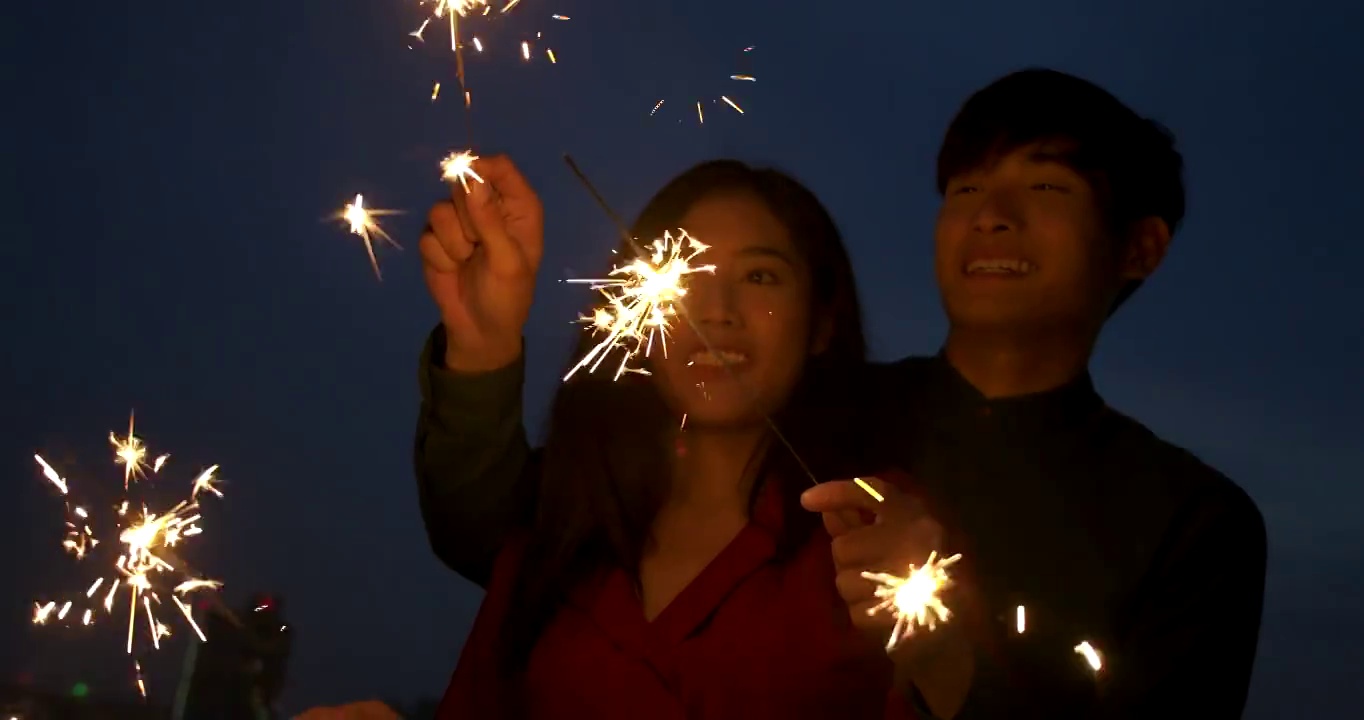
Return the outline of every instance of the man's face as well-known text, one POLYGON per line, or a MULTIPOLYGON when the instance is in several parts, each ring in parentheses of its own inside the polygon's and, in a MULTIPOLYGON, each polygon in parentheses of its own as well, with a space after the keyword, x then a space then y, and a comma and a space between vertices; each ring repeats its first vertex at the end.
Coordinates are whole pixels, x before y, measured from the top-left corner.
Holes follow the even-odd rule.
POLYGON ((945 309, 954 328, 1030 331, 1098 330, 1123 283, 1132 275, 1125 266, 1123 247, 1109 234, 1094 187, 1084 177, 1059 161, 1054 147, 1040 143, 1024 146, 1001 156, 996 162, 953 177, 946 187, 936 226, 936 274, 945 309))

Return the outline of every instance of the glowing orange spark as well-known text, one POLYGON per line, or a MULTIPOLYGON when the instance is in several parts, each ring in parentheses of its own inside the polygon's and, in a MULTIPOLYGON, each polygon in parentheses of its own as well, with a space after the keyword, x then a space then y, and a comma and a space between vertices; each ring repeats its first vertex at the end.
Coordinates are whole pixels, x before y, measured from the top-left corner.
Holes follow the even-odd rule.
POLYGON ((1074 651, 1082 656, 1093 671, 1097 672, 1102 669, 1103 663, 1102 658, 1098 651, 1087 641, 1083 641, 1074 647, 1074 651))
MULTIPOLYGON (((720 95, 709 102, 722 102, 741 114, 746 114, 737 102, 727 95, 720 95)), ((736 81, 756 82, 756 77, 750 74, 732 74, 729 79, 736 81)), ((694 101, 699 124, 704 124, 705 118, 703 107, 703 100, 694 101)), ((665 99, 659 99, 650 111, 650 117, 655 116, 665 103, 665 99)), ((750 46, 741 51, 745 54, 750 53, 755 47, 750 46)))
POLYGON ((859 477, 853 478, 854 483, 866 492, 874 499, 879 502, 884 502, 884 496, 863 479, 859 477))

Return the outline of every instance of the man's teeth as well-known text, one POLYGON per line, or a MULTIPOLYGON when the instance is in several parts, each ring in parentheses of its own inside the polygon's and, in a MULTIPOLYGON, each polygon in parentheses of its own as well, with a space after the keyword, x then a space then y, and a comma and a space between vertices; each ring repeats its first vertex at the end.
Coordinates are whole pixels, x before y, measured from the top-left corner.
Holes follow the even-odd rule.
POLYGON ((972 261, 968 265, 965 271, 969 274, 979 273, 984 274, 1027 274, 1033 271, 1034 267, 1028 261, 1019 259, 988 259, 972 261))
POLYGON ((689 365, 714 366, 720 366, 740 364, 749 360, 746 354, 728 351, 701 351, 692 354, 689 360, 689 365))

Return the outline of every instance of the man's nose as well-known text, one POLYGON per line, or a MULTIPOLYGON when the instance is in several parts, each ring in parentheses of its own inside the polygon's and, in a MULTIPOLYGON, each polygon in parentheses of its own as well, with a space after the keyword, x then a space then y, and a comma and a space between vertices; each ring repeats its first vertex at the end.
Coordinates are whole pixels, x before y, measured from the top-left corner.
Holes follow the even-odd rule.
POLYGON ((974 219, 973 229, 977 232, 985 234, 1003 233, 1017 230, 1019 224, 1018 199, 1014 190, 1001 188, 983 192, 974 219))

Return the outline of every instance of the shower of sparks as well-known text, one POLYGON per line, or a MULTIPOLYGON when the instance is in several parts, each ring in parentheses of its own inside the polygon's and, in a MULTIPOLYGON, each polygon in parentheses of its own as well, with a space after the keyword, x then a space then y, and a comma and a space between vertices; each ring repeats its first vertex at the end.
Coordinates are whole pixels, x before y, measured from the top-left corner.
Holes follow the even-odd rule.
MULTIPOLYGON (((745 114, 743 108, 734 100, 727 95, 721 95, 709 101, 713 104, 722 102, 740 114, 745 114)), ((698 124, 704 124, 705 117, 702 100, 696 100, 695 107, 698 124)), ((733 81, 756 82, 756 77, 750 74, 733 74, 729 79, 733 81)), ((665 99, 659 99, 650 112, 651 117, 656 115, 665 104, 665 99)), ((741 51, 746 55, 755 49, 752 45, 741 51)))
POLYGON ((862 577, 878 584, 874 593, 881 602, 867 611, 869 616, 887 610, 895 617, 896 622, 886 646, 887 651, 891 650, 904 638, 913 634, 916 628, 921 626, 930 631, 934 630, 939 622, 947 622, 951 616, 949 609, 941 602, 940 593, 952 585, 952 579, 945 569, 961 559, 960 554, 938 560, 935 551, 921 568, 910 565, 908 574, 902 577, 885 573, 862 572, 862 577))
POLYGON ((1026 615, 1025 606, 1019 605, 1016 609, 1015 627, 1018 634, 1023 634, 1026 629, 1026 615))
POLYGON ((388 235, 378 223, 377 218, 400 213, 400 211, 383 209, 365 208, 363 195, 357 194, 352 202, 348 204, 334 217, 348 224, 350 232, 361 238, 372 266, 378 278, 383 280, 373 243, 376 238, 385 242, 398 249, 402 249, 400 245, 388 235))
MULTIPOLYGON (((456 54, 457 77, 467 103, 469 95, 464 73, 463 52, 467 46, 475 52, 482 53, 485 49, 482 39, 474 35, 468 36, 466 41, 460 20, 472 17, 486 17, 505 14, 520 4, 521 0, 506 0, 499 5, 493 0, 421 0, 420 5, 430 6, 430 14, 409 36, 420 42, 425 42, 424 32, 433 21, 447 25, 451 51, 456 54)), ((524 61, 530 61, 543 39, 544 31, 536 31, 534 41, 524 40, 519 43, 519 53, 524 61)), ((557 57, 553 49, 545 46, 544 53, 551 63, 557 63, 557 57)), ((570 17, 560 14, 551 14, 551 19, 558 21, 569 21, 570 17)))
POLYGON ((469 151, 460 151, 452 152, 440 162, 441 178, 447 182, 459 182, 467 194, 469 190, 468 180, 472 179, 479 183, 485 182, 473 169, 473 163, 480 158, 469 151))
POLYGON ((647 370, 630 367, 630 360, 650 355, 656 340, 666 357, 666 341, 672 318, 678 313, 675 306, 686 293, 684 285, 687 276, 701 272, 714 273, 715 265, 693 265, 692 260, 709 248, 679 228, 676 236, 667 232, 646 248, 638 248, 638 257, 612 269, 607 278, 571 280, 566 282, 589 284, 605 298, 605 303, 588 316, 579 317, 579 321, 589 326, 594 336, 605 336, 564 376, 566 381, 582 368, 593 373, 615 348, 622 349, 622 357, 613 379, 628 371, 648 374, 647 370))
MULTIPOLYGON (((189 496, 163 512, 152 512, 145 503, 137 510, 126 496, 114 509, 113 525, 117 530, 117 543, 109 543, 112 570, 104 571, 77 597, 61 601, 34 602, 33 624, 80 622, 84 627, 95 623, 100 616, 113 614, 121 596, 128 597, 126 652, 131 655, 143 624, 153 649, 159 649, 161 640, 172 633, 157 611, 164 605, 172 603, 201 641, 207 641, 184 598, 195 591, 220 588, 220 581, 195 577, 171 551, 177 544, 201 533, 200 494, 223 495, 214 484, 217 464, 201 472, 191 483, 189 496)), ((70 498, 70 483, 41 455, 33 455, 44 477, 62 494, 66 510, 64 548, 79 560, 101 545, 101 539, 91 526, 90 512, 70 498)), ((125 482, 134 474, 130 467, 141 468, 146 449, 130 427, 128 437, 114 441, 116 463, 125 466, 125 482)), ((170 456, 162 455, 151 464, 152 474, 159 474, 170 456)), ((135 660, 139 688, 145 697, 140 664, 135 660)))
POLYGON ((1095 648, 1087 641, 1083 641, 1074 647, 1074 652, 1084 657, 1089 666, 1096 672, 1102 669, 1103 664, 1101 656, 1095 648))

